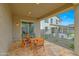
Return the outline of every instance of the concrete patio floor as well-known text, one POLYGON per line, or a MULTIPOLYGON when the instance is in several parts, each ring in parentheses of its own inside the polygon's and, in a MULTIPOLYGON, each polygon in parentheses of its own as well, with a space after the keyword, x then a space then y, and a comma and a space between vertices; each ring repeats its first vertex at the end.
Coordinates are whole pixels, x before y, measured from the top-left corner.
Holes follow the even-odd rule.
POLYGON ((51 43, 47 41, 45 41, 44 48, 42 47, 38 49, 31 50, 28 48, 24 48, 26 49, 21 48, 15 49, 9 52, 8 53, 9 56, 75 56, 75 55, 72 50, 67 49, 61 46, 57 45, 53 43, 51 43))

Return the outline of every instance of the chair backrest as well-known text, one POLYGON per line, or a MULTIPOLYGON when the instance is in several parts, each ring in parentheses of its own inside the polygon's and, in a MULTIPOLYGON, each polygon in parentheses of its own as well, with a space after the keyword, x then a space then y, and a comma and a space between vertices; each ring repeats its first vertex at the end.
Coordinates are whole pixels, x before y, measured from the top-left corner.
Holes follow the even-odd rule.
POLYGON ((44 45, 44 39, 42 38, 35 38, 35 44, 38 45, 44 45))

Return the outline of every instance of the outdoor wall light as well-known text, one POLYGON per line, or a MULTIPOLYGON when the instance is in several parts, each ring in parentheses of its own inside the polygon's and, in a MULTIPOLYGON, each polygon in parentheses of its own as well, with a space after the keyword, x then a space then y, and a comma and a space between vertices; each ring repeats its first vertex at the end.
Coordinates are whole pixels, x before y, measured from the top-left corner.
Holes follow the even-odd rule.
POLYGON ((16 26, 19 26, 19 24, 16 24, 16 26))
POLYGON ((19 26, 19 23, 16 23, 16 26, 19 26))

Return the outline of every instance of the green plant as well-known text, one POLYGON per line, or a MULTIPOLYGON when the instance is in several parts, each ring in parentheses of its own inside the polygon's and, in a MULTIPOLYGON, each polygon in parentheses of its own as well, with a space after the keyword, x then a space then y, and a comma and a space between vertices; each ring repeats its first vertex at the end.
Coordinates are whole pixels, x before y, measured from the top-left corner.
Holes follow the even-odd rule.
POLYGON ((70 44, 69 47, 73 49, 74 49, 74 44, 70 44))

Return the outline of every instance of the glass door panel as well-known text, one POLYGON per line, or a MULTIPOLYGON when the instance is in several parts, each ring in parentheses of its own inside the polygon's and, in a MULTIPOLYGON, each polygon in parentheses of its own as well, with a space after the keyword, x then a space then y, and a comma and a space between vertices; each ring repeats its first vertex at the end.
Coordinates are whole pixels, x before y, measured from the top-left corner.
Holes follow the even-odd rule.
POLYGON ((31 37, 34 37, 34 24, 30 22, 22 22, 22 38, 24 38, 26 33, 29 33, 31 37))

